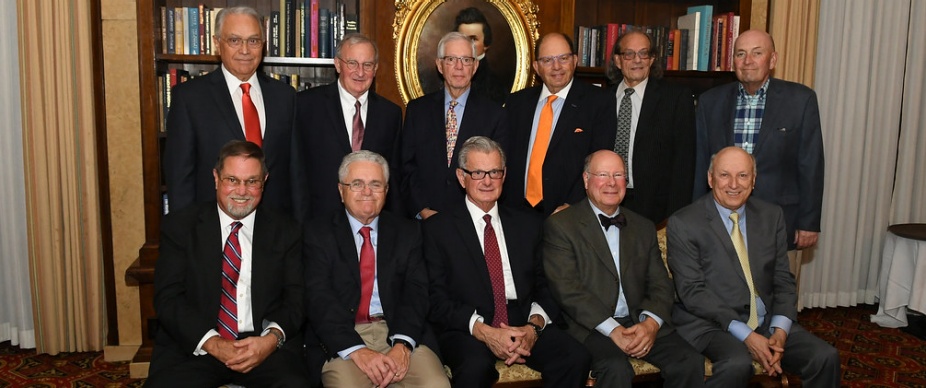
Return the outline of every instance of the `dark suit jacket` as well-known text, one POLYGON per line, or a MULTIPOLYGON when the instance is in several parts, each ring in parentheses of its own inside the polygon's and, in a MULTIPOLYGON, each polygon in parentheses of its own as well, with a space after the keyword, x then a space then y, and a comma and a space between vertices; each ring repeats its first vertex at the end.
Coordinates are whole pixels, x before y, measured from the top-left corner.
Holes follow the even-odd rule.
MULTIPOLYGON (((306 308, 309 324, 320 340, 320 346, 329 358, 337 357, 337 352, 365 342, 355 330, 355 316, 360 300, 361 292, 359 256, 345 211, 334 213, 330 218, 318 218, 307 225, 305 232, 305 258, 306 308)), ((422 256, 422 240, 420 230, 416 222, 385 213, 379 215, 378 242, 376 246, 376 264, 379 295, 389 329, 389 335, 402 334, 410 337, 420 344, 428 308, 427 272, 422 256)), ((306 344, 310 347, 317 344, 306 344)))
MULTIPOLYGON (((310 89, 297 94, 295 126, 293 132, 292 175, 295 212, 299 221, 328 215, 342 208, 338 187, 338 168, 344 156, 352 152, 338 91, 337 81, 331 84, 310 89)), ((401 110, 397 105, 370 90, 368 94, 367 118, 364 124, 364 137, 360 148, 375 152, 385 157, 390 164, 391 176, 397 175, 397 142, 402 123, 401 110)), ((386 200, 393 202, 398 193, 398 186, 392 191, 386 200)))
MULTIPOLYGON (((179 210, 191 204, 215 199, 215 186, 212 173, 220 150, 229 140, 246 140, 220 67, 208 74, 180 84, 173 88, 171 105, 167 119, 167 143, 163 157, 170 209, 179 210)), ((285 211, 291 209, 290 158, 295 91, 292 87, 258 72, 258 80, 261 88, 266 118, 266 125, 262 146, 270 176, 263 194, 264 205, 285 211)))
MULTIPOLYGON (((585 195, 582 175, 585 157, 595 151, 602 149, 612 149, 616 130, 615 98, 604 89, 574 80, 554 129, 543 165, 543 200, 540 205, 543 214, 549 215, 561 204, 577 202, 585 195)), ((503 201, 520 206, 528 206, 525 198, 525 179, 533 120, 543 85, 538 85, 510 95, 506 103, 506 107, 512 139, 507 151, 507 170, 503 201)))
MULTIPOLYGON (((428 265, 431 295, 431 320, 441 330, 456 330, 468 333, 470 319, 474 311, 483 316, 486 323, 491 322, 494 316, 494 303, 492 285, 481 245, 466 205, 461 201, 447 210, 428 219, 424 224, 425 242, 425 255, 428 265)), ((559 310, 548 290, 539 253, 542 221, 537 213, 500 205, 498 210, 503 229, 520 311, 517 316, 509 316, 509 324, 520 326, 527 323, 532 302, 537 302, 555 322, 559 310)))
POLYGON ((401 139, 402 179, 401 177, 402 196, 407 214, 414 216, 424 208, 440 211, 446 208, 448 204, 460 202, 464 197, 464 192, 455 175, 458 151, 466 140, 473 136, 486 136, 505 146, 508 141, 508 131, 504 110, 496 103, 481 95, 470 90, 462 121, 458 123, 458 135, 452 158, 451 165, 447 167, 446 148, 446 134, 444 100, 445 91, 443 89, 412 100, 407 106, 405 124, 401 139))
MULTIPOLYGON (((192 357, 197 344, 208 331, 216 328, 220 300, 223 246, 217 204, 214 200, 169 213, 162 226, 159 255, 155 272, 155 307, 159 324, 152 361, 152 370, 159 365, 170 365, 192 357)), ((277 322, 288 337, 283 348, 294 352, 293 356, 302 355, 300 330, 303 320, 303 280, 300 275, 303 270, 301 236, 294 220, 260 206, 255 216, 252 252, 252 283, 251 292, 252 314, 256 334, 260 334, 263 320, 277 322)))
MULTIPOLYGON (((824 154, 819 111, 815 92, 803 85, 771 78, 769 84, 765 111, 753 154, 756 160, 757 176, 753 196, 780 205, 784 212, 787 228, 789 248, 793 249, 794 230, 820 231, 824 177, 824 154)), ((700 96, 697 117, 698 130, 695 199, 708 191, 706 173, 711 156, 724 147, 734 145, 733 128, 738 82, 714 87, 700 96)))
MULTIPOLYGON (((670 217, 667 230, 668 244, 668 264, 671 270, 680 302, 673 310, 673 320, 682 336, 691 342, 705 333, 716 330, 726 331, 732 320, 747 321, 749 315, 750 295, 743 271, 731 240, 712 197, 709 193, 670 217)), ((780 207, 753 197, 745 204, 746 236, 750 265, 756 291, 766 306, 768 314, 764 324, 767 329, 772 315, 782 315, 796 322, 796 285, 789 268, 784 219, 780 207)))
MULTIPOLYGON (((660 223, 673 213, 691 202, 691 197, 688 193, 693 184, 694 174, 695 128, 694 105, 691 91, 686 87, 678 86, 660 79, 649 78, 645 89, 641 110, 633 142, 633 162, 632 171, 634 186, 634 196, 632 201, 626 201, 621 205, 646 217, 655 223, 660 223)), ((609 89, 612 96, 617 92, 617 85, 609 89)))
POLYGON ((620 230, 620 276, 617 271, 604 232, 587 199, 583 199, 561 212, 550 216, 544 224, 543 258, 545 271, 554 297, 561 307, 571 335, 581 342, 602 322, 613 315, 617 305, 618 285, 622 284, 632 321, 637 324, 642 311, 648 310, 665 321, 657 336, 662 336, 671 333, 670 314, 674 293, 673 287, 659 252, 653 223, 632 211, 621 208, 620 212, 625 215, 628 224, 620 230))

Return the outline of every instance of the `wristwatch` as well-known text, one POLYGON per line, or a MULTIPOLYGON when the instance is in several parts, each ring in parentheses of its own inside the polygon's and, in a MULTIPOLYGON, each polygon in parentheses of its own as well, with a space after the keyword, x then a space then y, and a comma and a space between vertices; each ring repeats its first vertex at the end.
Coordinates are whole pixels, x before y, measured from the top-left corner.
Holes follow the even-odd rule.
POLYGON ((540 326, 535 324, 531 322, 526 323, 531 326, 533 328, 536 335, 539 338, 543 330, 540 326))
POLYGON ((284 339, 283 335, 276 330, 272 329, 268 329, 269 333, 275 336, 277 340, 276 349, 280 349, 283 345, 284 343, 284 339))
POLYGON ((414 350, 414 346, 408 341, 400 338, 397 338, 393 340, 393 346, 397 346, 397 345, 401 344, 408 348, 410 352, 414 350))

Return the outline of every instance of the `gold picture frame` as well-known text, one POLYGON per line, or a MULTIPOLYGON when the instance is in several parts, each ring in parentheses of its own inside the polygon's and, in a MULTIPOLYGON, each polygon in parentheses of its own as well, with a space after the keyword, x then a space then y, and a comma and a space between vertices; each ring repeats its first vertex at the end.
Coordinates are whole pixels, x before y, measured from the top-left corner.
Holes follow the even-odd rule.
POLYGON ((536 42, 539 37, 537 17, 538 6, 531 0, 395 0, 396 13, 393 25, 395 46, 395 73, 401 98, 404 104, 435 89, 434 80, 438 75, 434 63, 438 42, 443 35, 454 28, 453 17, 458 10, 467 7, 476 7, 481 9, 495 30, 496 42, 486 55, 493 59, 493 63, 501 63, 500 68, 493 67, 493 73, 497 72, 503 82, 511 81, 510 91, 516 91, 533 84, 531 64, 536 42), (508 37, 506 30, 511 32, 508 37))

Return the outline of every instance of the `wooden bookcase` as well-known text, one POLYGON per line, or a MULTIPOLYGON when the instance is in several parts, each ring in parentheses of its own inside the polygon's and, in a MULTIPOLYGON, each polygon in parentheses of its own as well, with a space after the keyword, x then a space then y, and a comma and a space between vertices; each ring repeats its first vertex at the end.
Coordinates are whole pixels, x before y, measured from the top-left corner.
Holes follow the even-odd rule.
MULTIPOLYGON (((140 319, 142 331, 142 343, 132 362, 141 363, 150 361, 154 333, 157 322, 153 305, 154 291, 154 269, 158 254, 160 226, 163 215, 163 196, 166 191, 161 166, 161 162, 167 134, 161 131, 163 116, 160 112, 159 75, 172 68, 182 68, 194 73, 200 70, 211 71, 219 67, 220 59, 217 55, 198 55, 164 54, 162 48, 167 43, 162 41, 161 7, 195 7, 201 4, 210 8, 224 8, 239 5, 251 6, 266 17, 279 8, 280 0, 136 0, 136 14, 138 41, 141 136, 142 140, 145 234, 145 243, 139 250, 138 257, 126 271, 125 278, 127 284, 139 286, 140 319)), ((316 68, 327 69, 332 78, 336 76, 331 59, 278 57, 265 57, 260 71, 283 73, 313 73, 316 68)), ((361 30, 365 33, 373 24, 372 12, 360 12, 365 9, 372 8, 374 0, 358 0, 361 30)))

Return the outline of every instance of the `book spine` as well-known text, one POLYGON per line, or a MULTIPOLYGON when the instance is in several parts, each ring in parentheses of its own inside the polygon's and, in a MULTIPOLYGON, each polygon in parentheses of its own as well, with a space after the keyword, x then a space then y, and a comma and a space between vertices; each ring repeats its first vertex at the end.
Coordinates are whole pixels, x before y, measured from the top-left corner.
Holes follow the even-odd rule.
POLYGON ((175 47, 176 49, 175 54, 187 54, 184 43, 184 33, 183 8, 175 8, 175 47))
POLYGON ((198 54, 203 54, 207 53, 206 40, 207 42, 206 29, 206 10, 205 6, 201 3, 198 7, 198 30, 197 32, 199 40, 199 50, 198 54))
POLYGON ((319 42, 319 58, 331 58, 330 47, 330 41, 329 10, 325 9, 319 9, 319 24, 318 28, 319 42))
POLYGON ((285 57, 295 57, 295 16, 293 0, 285 0, 285 5, 286 28, 285 31, 286 35, 285 46, 285 57))
POLYGON ((319 4, 318 0, 311 0, 310 19, 311 28, 310 31, 310 57, 315 58, 319 58, 319 4))
POLYGON ((188 34, 187 36, 190 43, 189 50, 189 54, 194 55, 200 54, 199 22, 198 8, 194 7, 187 7, 188 27, 188 34))
POLYGON ((167 54, 176 54, 175 37, 175 11, 172 7, 166 10, 167 16, 167 33, 166 40, 167 54))
POLYGON ((160 25, 161 41, 160 39, 161 53, 164 54, 168 54, 167 37, 167 22, 166 18, 167 16, 167 11, 165 6, 160 6, 160 25))
POLYGON ((272 11, 271 16, 270 28, 271 30, 271 45, 270 56, 275 57, 280 57, 280 48, 281 40, 280 27, 281 29, 280 20, 280 11, 272 11))

